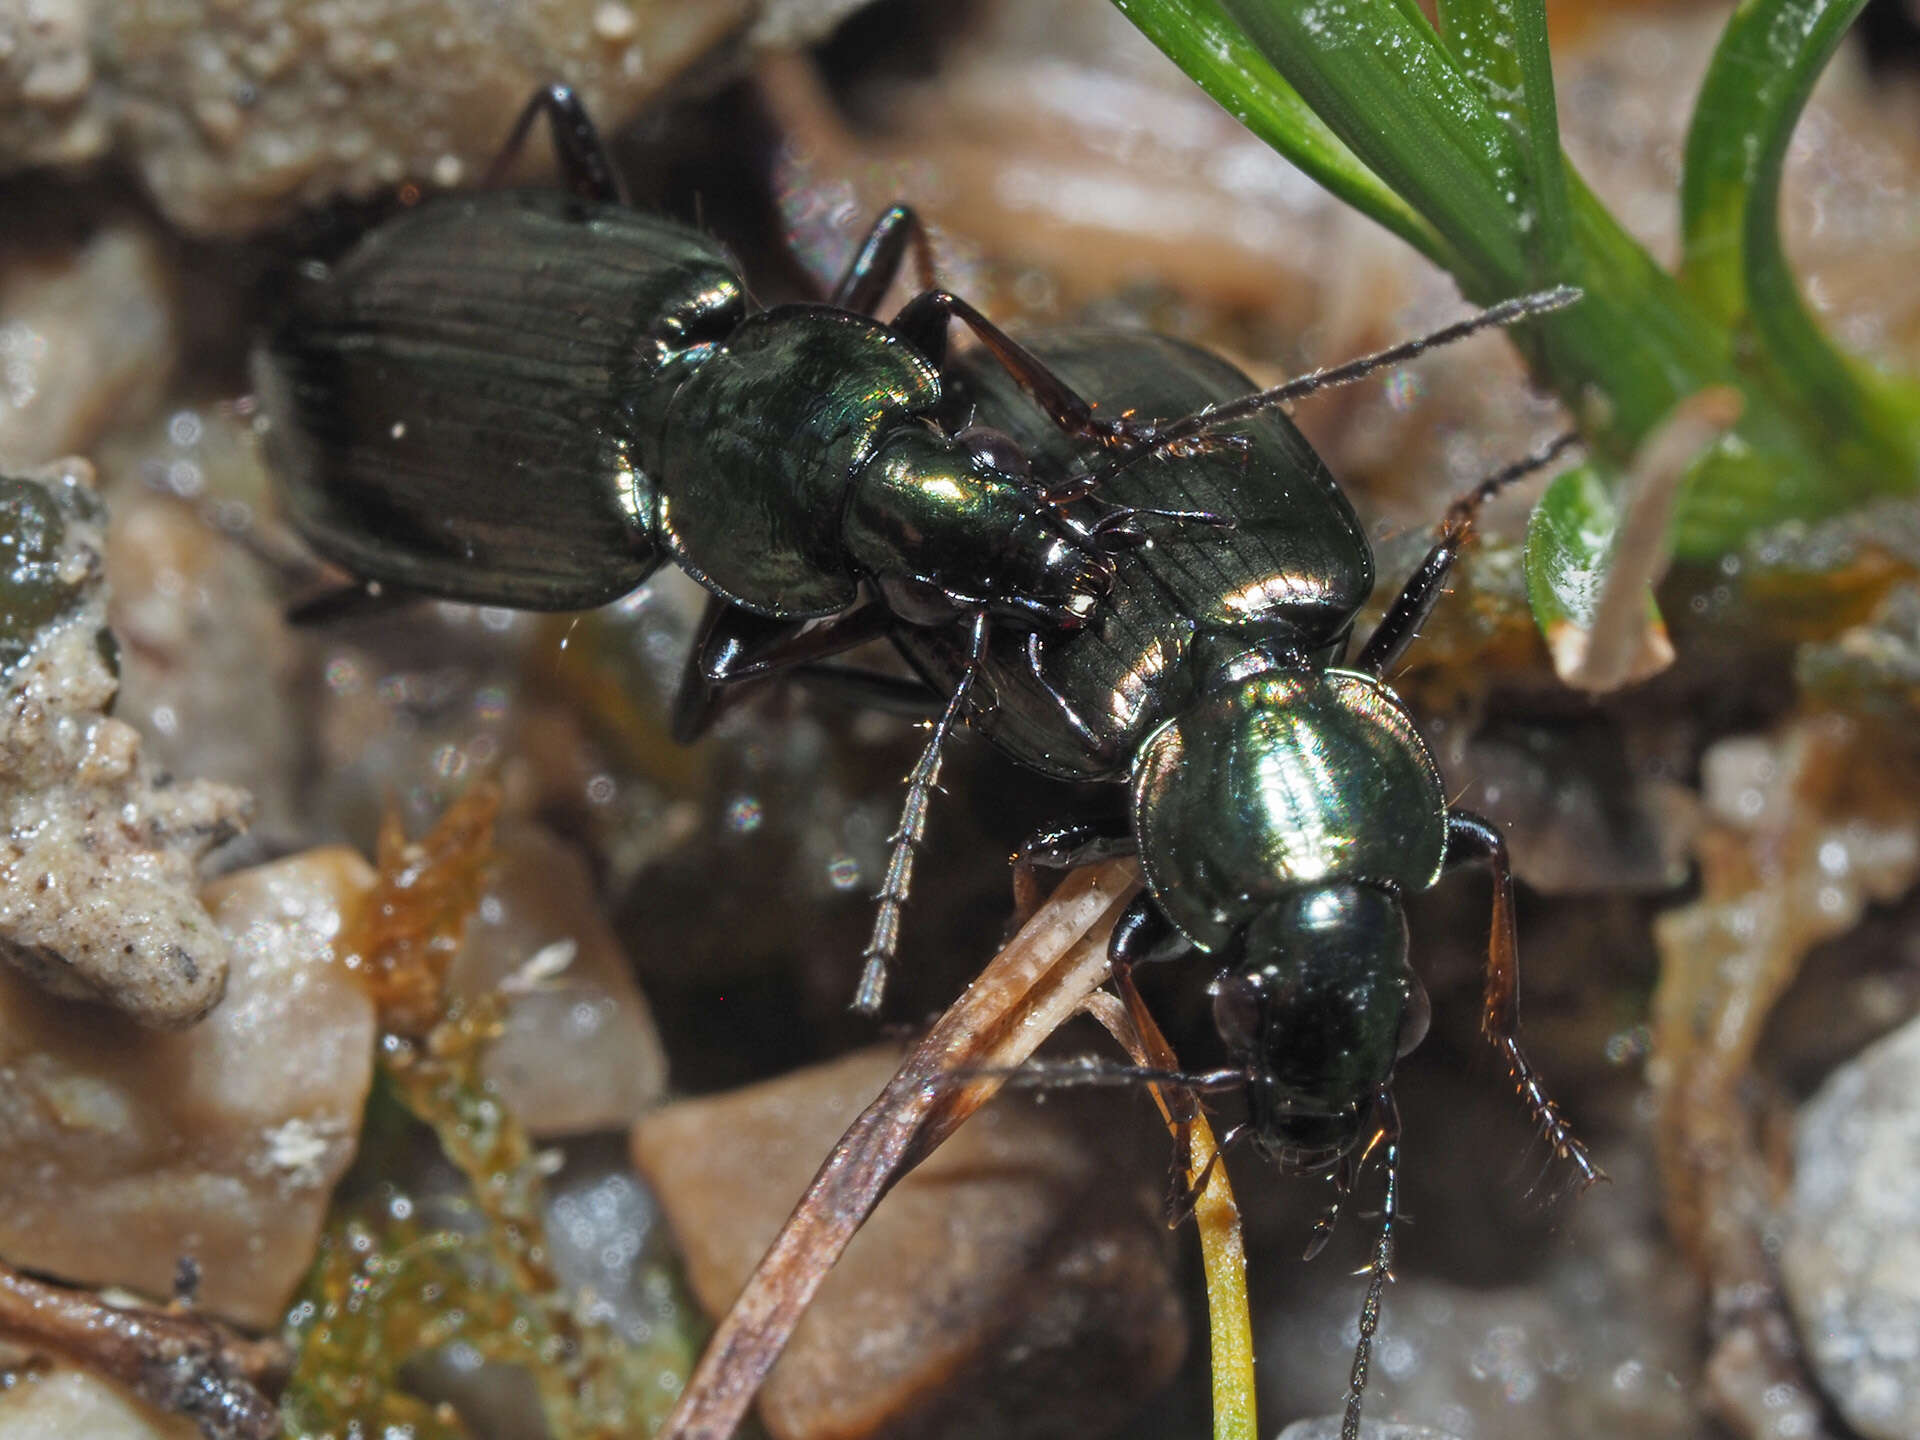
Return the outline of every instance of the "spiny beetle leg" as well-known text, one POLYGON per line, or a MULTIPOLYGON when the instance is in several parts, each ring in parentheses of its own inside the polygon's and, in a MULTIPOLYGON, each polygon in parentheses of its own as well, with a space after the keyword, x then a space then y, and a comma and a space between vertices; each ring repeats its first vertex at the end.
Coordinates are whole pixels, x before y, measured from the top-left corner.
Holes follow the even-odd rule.
POLYGON ((378 581, 355 580, 331 586, 289 607, 287 617, 289 623, 299 627, 316 627, 350 620, 386 615, 429 598, 420 592, 378 581))
MULTIPOLYGON (((1093 406, 1058 377, 1037 356, 1006 334, 968 303, 947 291, 929 290, 913 298, 892 321, 891 327, 937 366, 945 364, 948 321, 958 319, 970 329, 1000 365, 1028 392, 1066 434, 1111 447, 1133 445, 1153 438, 1152 428, 1124 419, 1108 420, 1096 417, 1093 406)), ((1055 492, 1047 491, 1047 499, 1056 500, 1055 492)))
POLYGON ((576 92, 569 85, 554 83, 541 88, 529 99, 488 171, 484 183, 489 189, 499 184, 521 150, 537 116, 547 115, 557 163, 567 190, 582 200, 606 204, 627 204, 624 186, 608 155, 604 143, 576 92))
POLYGON ((1493 901, 1481 1031, 1506 1062, 1515 1089, 1556 1158, 1566 1160, 1576 1170, 1582 1191, 1607 1177, 1572 1130, 1519 1044, 1518 959, 1512 876, 1504 839, 1490 822, 1468 812, 1455 810, 1447 816, 1446 866, 1449 870, 1471 864, 1486 866, 1493 879, 1493 901))
POLYGON ((1065 871, 1102 860, 1135 854, 1139 848, 1130 823, 1124 816, 1113 816, 1098 820, 1078 821, 1038 831, 1025 840, 1012 858, 1012 880, 1016 925, 1025 924, 1043 900, 1039 871, 1065 871))
POLYGON ((1354 668, 1380 678, 1396 664, 1427 619, 1443 590, 1454 561, 1470 539, 1480 509, 1504 488, 1540 470, 1580 440, 1577 434, 1569 432, 1559 435, 1529 455, 1491 475, 1451 504, 1441 524, 1439 538, 1413 573, 1376 628, 1354 664, 1354 668))
POLYGON ((948 697, 921 679, 861 667, 808 663, 795 668, 792 677, 812 691, 824 692, 858 708, 930 723, 943 712, 948 697))

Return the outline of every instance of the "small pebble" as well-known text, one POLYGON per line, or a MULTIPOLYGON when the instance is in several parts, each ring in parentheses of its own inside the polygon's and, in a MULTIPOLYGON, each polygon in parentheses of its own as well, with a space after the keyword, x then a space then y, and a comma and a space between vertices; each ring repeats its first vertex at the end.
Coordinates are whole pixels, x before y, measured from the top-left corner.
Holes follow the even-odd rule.
MULTIPOLYGON (((774 1440, 820 1440, 877 1434, 991 1435, 1009 1440, 1104 1434, 1167 1382, 1182 1357, 1186 1332, 1152 1184, 1113 1170, 1097 1144, 1061 1123, 1058 1105, 1045 1115, 1002 1101, 977 1114, 884 1200, 825 1282, 759 1398, 759 1416, 774 1440)), ((711 1315, 728 1306, 844 1128, 887 1082, 900 1057, 883 1047, 741 1090, 671 1105, 644 1118, 634 1132, 635 1156, 679 1242, 690 1287, 711 1315)))
POLYGON ((335 847, 237 873, 208 888, 205 899, 235 955, 226 1000, 201 1025, 176 1034, 153 1033, 96 1006, 52 998, 0 969, 0 1257, 18 1267, 77 1283, 120 1286, 154 1298, 169 1295, 179 1259, 190 1255, 200 1267, 199 1303, 212 1313, 255 1328, 276 1326, 308 1265, 333 1185, 353 1157, 371 1080, 375 1023, 372 1003, 356 980, 335 963, 329 946, 343 913, 372 883, 372 870, 355 852, 335 847))
POLYGON ((7 1440, 202 1440, 202 1432, 193 1421, 183 1416, 162 1414, 111 1382, 82 1370, 64 1367, 19 1372, 9 1384, 0 1384, 0 1435, 7 1440))
POLYGON ((1920 1173, 1920 1020, 1913 1020, 1837 1070, 1800 1112, 1795 1157, 1795 1178, 1785 1216, 1787 1231, 1780 1257, 1782 1279, 1810 1364, 1821 1386, 1855 1431, 1869 1440, 1908 1440, 1920 1432, 1920 1189, 1913 1178, 1920 1173))

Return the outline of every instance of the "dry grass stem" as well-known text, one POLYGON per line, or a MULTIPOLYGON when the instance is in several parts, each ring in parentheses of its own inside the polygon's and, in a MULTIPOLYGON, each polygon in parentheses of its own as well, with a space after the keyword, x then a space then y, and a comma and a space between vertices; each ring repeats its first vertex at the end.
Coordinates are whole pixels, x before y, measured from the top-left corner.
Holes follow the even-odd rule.
POLYGON ((0 1263, 0 1338, 33 1351, 46 1351, 118 1381, 156 1408, 193 1419, 207 1440, 273 1440, 281 1434, 280 1411, 266 1393, 277 1390, 291 1367, 291 1355, 278 1340, 250 1340, 211 1320, 179 1308, 109 1306, 93 1292, 39 1281, 0 1263))

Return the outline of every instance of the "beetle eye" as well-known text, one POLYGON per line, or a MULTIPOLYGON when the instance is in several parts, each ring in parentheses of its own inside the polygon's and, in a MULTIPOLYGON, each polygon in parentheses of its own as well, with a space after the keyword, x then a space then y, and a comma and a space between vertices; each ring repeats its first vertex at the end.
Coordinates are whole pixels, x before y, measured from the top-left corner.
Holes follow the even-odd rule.
POLYGON ((1409 977, 1408 990, 1397 1039, 1396 1058, 1403 1058, 1418 1046, 1428 1033, 1431 1017, 1431 1002, 1425 987, 1416 977, 1409 977))
POLYGON ((1216 1029, 1229 1052, 1243 1054, 1257 1048, 1267 1008, 1264 989, 1255 977, 1244 974, 1225 973, 1215 978, 1210 988, 1216 1029))
POLYGON ((969 426, 956 437, 983 464, 998 473, 1016 479, 1026 479, 1031 473, 1031 463, 1016 442, 1003 432, 986 426, 969 426))

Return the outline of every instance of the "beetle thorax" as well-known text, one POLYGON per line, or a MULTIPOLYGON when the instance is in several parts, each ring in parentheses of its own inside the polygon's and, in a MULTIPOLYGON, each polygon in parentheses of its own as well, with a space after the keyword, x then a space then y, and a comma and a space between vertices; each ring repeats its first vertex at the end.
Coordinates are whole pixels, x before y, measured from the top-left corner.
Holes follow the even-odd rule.
POLYGON ((1404 707, 1379 680, 1361 673, 1236 658, 1233 667, 1151 737, 1140 751, 1133 778, 1135 824, 1149 885, 1168 918, 1201 949, 1218 950, 1268 904, 1303 887, 1355 881, 1402 893, 1423 889, 1438 878, 1444 853, 1446 809, 1438 770, 1404 707))

